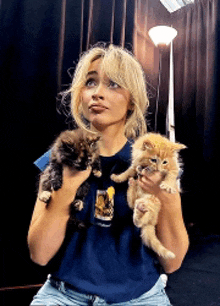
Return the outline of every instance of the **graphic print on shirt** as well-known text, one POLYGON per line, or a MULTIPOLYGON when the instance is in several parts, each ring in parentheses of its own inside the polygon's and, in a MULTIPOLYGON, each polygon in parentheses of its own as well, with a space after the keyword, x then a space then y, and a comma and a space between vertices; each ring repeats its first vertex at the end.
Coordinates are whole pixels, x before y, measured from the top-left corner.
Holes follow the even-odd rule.
POLYGON ((110 186, 107 190, 97 190, 96 196, 95 211, 95 218, 101 220, 106 221, 110 221, 113 219, 114 213, 114 199, 115 191, 114 187, 110 186))

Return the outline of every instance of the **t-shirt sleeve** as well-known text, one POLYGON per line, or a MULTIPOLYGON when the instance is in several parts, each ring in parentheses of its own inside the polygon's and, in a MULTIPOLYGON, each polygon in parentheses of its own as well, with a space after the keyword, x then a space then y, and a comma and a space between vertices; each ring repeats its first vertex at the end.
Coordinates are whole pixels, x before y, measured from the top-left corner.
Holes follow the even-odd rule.
POLYGON ((44 171, 47 166, 49 163, 50 158, 51 154, 51 150, 50 150, 45 153, 39 158, 34 162, 34 165, 38 167, 41 171, 44 171))

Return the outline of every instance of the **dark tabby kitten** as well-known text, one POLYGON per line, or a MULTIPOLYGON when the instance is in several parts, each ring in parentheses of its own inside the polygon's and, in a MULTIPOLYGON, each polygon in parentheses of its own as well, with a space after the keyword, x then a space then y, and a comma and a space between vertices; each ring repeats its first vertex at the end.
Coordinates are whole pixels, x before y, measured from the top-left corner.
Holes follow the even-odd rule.
MULTIPOLYGON (((52 145, 50 163, 41 175, 39 187, 39 199, 48 204, 53 190, 56 191, 62 187, 63 179, 62 175, 64 165, 74 170, 81 171, 85 170, 89 167, 92 167, 92 173, 97 177, 102 176, 97 143, 100 137, 80 129, 76 130, 67 130, 61 133, 52 145)), ((86 180, 79 188, 73 201, 70 206, 70 215, 69 224, 73 225, 77 229, 86 228, 88 224, 77 219, 75 213, 83 209, 83 201, 89 189, 89 185, 86 180)))

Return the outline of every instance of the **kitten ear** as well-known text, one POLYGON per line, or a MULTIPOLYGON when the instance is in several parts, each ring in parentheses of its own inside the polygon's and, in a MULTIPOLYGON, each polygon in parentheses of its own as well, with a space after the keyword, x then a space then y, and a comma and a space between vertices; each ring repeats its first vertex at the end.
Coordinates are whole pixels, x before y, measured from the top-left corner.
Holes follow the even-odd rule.
POLYGON ((87 137, 86 140, 90 146, 91 145, 97 143, 100 139, 102 137, 98 136, 96 137, 92 136, 94 137, 89 138, 91 137, 87 137))
POLYGON ((145 140, 143 144, 143 145, 142 149, 145 150, 150 150, 154 149, 155 145, 149 140, 145 140))
POLYGON ((173 146, 173 152, 178 152, 183 149, 184 149, 188 147, 183 144, 178 143, 174 143, 173 146))
POLYGON ((100 140, 101 138, 101 136, 97 136, 94 141, 96 142, 100 140))

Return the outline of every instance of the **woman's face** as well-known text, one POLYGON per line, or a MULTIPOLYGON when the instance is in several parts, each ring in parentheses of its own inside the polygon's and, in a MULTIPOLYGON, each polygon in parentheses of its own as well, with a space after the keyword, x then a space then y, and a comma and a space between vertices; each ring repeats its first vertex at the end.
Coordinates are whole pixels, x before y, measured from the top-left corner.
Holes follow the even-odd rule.
POLYGON ((124 127, 127 115, 128 110, 130 105, 130 95, 129 91, 121 87, 117 84, 111 80, 103 73, 102 68, 102 59, 96 59, 90 66, 87 75, 86 83, 82 90, 82 102, 83 114, 88 121, 98 130, 101 131, 109 126, 114 126, 118 128, 124 127))

